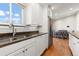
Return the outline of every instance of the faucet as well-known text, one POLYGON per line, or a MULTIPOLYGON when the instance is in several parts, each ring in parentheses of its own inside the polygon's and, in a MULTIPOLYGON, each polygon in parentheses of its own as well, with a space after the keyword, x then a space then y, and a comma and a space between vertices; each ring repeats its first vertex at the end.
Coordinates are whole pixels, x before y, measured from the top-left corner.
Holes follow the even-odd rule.
POLYGON ((10 24, 10 28, 12 29, 12 37, 14 38, 16 33, 16 29, 15 29, 13 24, 10 24))

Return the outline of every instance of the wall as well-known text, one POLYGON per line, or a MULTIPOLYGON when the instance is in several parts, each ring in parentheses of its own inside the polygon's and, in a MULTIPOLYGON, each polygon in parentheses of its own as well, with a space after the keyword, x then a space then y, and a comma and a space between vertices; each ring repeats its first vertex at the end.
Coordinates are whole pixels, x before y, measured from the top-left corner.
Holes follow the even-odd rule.
POLYGON ((70 16, 62 19, 59 19, 53 22, 53 28, 55 31, 60 30, 67 30, 71 32, 74 30, 75 32, 76 30, 76 15, 72 15, 74 16, 70 16), (67 26, 70 26, 68 29, 67 26))

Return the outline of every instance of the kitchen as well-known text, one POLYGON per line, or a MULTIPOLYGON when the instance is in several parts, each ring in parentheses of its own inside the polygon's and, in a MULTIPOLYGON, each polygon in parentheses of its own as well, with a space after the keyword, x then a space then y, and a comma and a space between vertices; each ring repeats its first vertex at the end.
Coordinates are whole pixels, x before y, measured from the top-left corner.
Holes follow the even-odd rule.
POLYGON ((37 4, 31 3, 23 3, 25 4, 21 3, 0 3, 0 18, 1 16, 0 21, 1 19, 0 26, 0 56, 38 56, 43 55, 41 54, 45 51, 44 50, 48 48, 48 26, 47 28, 48 24, 47 11, 47 6, 41 6, 40 4, 36 3, 37 4))
POLYGON ((77 4, 76 3, 0 3, 0 56, 78 56, 79 55, 79 51, 78 50, 79 47, 78 47, 79 40, 78 39, 79 39, 79 37, 77 33, 78 33, 79 30, 79 24, 78 23, 79 23, 78 19, 79 19, 79 7, 78 6, 79 6, 78 2, 77 4), (62 46, 62 43, 61 46, 58 45, 56 43, 58 43, 61 42, 63 40, 64 42, 63 44, 67 44, 67 48, 65 48, 65 49, 68 49, 69 52, 66 54, 64 53, 66 51, 62 50, 62 49, 64 49, 64 46, 62 46), (54 43, 55 43, 55 45, 59 46, 58 48, 55 49, 55 51, 53 49, 55 46, 54 46, 54 43), (67 32, 65 34, 59 34, 60 32, 63 32, 64 33, 64 32, 67 32), (56 49, 58 49, 61 48, 61 50, 58 51, 58 53, 56 49), (59 42, 56 42, 56 40, 59 40, 59 42), (61 52, 62 52, 63 54, 61 54, 61 52), (62 51, 64 51, 63 53, 62 51), (55 53, 57 54, 55 55, 55 53), (61 55, 59 55, 60 53, 61 55), (67 42, 67 43, 64 43, 67 42), (61 51, 59 52, 59 51, 61 51))

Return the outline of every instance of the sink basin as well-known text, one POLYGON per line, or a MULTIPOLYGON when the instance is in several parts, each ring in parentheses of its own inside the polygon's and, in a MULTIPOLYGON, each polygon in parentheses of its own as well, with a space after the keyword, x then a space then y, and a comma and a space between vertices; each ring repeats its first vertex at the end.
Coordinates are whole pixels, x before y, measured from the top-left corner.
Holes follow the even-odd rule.
POLYGON ((26 36, 14 36, 16 37, 12 37, 8 40, 13 41, 18 40, 26 38, 26 36))
POLYGON ((21 40, 27 37, 25 36, 15 36, 14 38, 12 37, 8 37, 0 38, 0 43, 4 43, 16 41, 21 40))
POLYGON ((31 35, 17 35, 14 37, 8 36, 10 37, 4 37, 0 38, 0 45, 1 45, 13 42, 25 39, 32 36, 37 35, 35 34, 31 35))

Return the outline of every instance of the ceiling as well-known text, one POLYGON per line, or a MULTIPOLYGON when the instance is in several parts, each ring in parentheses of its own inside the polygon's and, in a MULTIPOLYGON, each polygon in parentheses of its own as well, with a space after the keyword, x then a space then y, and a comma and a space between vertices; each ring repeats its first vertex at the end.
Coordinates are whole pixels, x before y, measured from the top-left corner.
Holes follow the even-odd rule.
POLYGON ((48 5, 52 11, 52 18, 57 19, 61 18, 74 14, 79 11, 79 3, 45 3, 41 5, 48 5))
POLYGON ((79 9, 79 4, 75 3, 71 4, 73 3, 55 3, 57 4, 53 3, 55 4, 48 4, 49 6, 54 7, 54 10, 52 11, 56 11, 69 10, 71 8, 75 9, 79 9))
MULTIPOLYGON (((57 19, 58 19, 69 16, 78 12, 79 10, 79 3, 40 3, 41 5, 45 5, 46 7, 46 5, 50 7, 52 15, 51 19, 52 18, 56 20, 57 19), (52 8, 53 8, 53 9, 52 10, 52 8)), ((24 6, 28 6, 28 3, 23 3, 24 6)))

